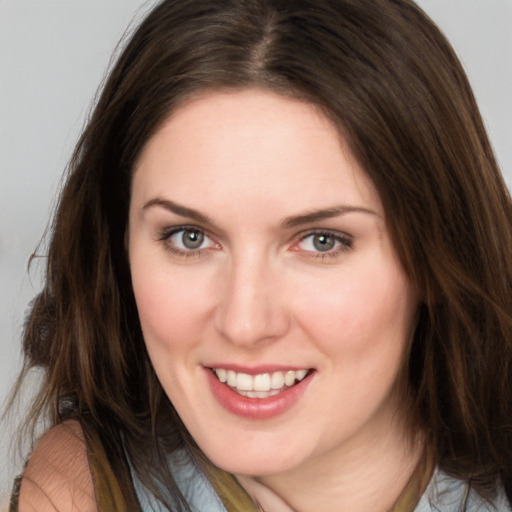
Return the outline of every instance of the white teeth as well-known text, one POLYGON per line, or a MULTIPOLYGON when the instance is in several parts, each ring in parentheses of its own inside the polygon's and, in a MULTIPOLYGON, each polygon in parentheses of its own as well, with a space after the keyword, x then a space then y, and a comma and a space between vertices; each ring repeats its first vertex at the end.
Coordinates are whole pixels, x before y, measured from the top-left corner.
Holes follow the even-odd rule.
POLYGON ((237 393, 243 396, 246 396, 250 398, 266 398, 280 393, 280 391, 276 390, 271 390, 267 392, 261 391, 241 391, 237 390, 237 393))
POLYGON ((271 388, 275 390, 276 389, 281 389, 285 384, 285 380, 283 372, 274 372, 271 377, 271 388))
POLYGON ((237 376, 236 372, 232 371, 233 370, 228 370, 227 373, 227 384, 232 387, 236 387, 236 376, 237 376))
POLYGON ((235 386, 238 390, 247 391, 252 391, 254 390, 253 381, 253 377, 250 375, 242 373, 237 373, 236 380, 236 386, 235 386))
POLYGON ((296 373, 293 371, 287 371, 285 375, 285 383, 287 386, 291 386, 294 384, 296 376, 296 373))
POLYGON ((299 381, 303 380, 307 373, 307 370, 303 369, 302 370, 298 370, 296 373, 296 379, 299 381))
POLYGON ((218 369, 217 371, 216 369, 216 374, 221 383, 225 383, 227 380, 227 371, 223 369, 218 369))
POLYGON ((254 376, 253 384, 255 392, 256 391, 270 391, 271 387, 271 379, 269 373, 264 373, 266 374, 259 374, 254 376))
POLYGON ((232 370, 226 370, 221 368, 217 368, 213 370, 220 382, 225 383, 232 388, 239 394, 252 398, 265 398, 276 394, 294 385, 296 381, 299 382, 305 378, 309 370, 303 369, 295 371, 291 370, 286 372, 278 371, 270 373, 264 373, 255 375, 251 375, 243 373, 238 373, 232 370))

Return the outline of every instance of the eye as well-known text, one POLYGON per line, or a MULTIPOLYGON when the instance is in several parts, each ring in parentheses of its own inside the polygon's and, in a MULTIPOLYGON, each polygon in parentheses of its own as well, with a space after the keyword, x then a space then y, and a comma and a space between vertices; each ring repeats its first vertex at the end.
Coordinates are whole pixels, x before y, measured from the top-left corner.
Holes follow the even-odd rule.
POLYGON ((203 250, 219 246, 201 229, 193 226, 182 226, 174 229, 167 230, 161 233, 160 240, 164 242, 166 248, 172 252, 185 256, 195 254, 200 254, 203 250))
POLYGON ((182 229, 169 237, 170 241, 177 247, 181 249, 196 250, 201 247, 205 240, 205 236, 203 232, 195 229, 182 229))
POLYGON ((312 234, 302 239, 302 245, 305 250, 313 251, 326 252, 331 250, 341 243, 337 241, 333 235, 329 234, 312 234))
POLYGON ((336 256, 342 252, 349 250, 352 245, 352 241, 349 236, 337 233, 326 231, 315 231, 302 237, 296 245, 295 250, 303 251, 316 257, 329 256, 336 256))

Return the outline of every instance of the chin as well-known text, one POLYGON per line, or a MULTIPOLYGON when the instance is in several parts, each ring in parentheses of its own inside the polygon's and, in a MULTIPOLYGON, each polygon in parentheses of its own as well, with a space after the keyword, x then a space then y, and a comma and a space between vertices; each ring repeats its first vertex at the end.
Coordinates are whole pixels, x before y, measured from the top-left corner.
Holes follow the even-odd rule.
POLYGON ((285 472, 293 469, 300 465, 303 460, 304 453, 299 450, 292 451, 293 456, 288 456, 280 449, 275 446, 267 449, 261 449, 256 443, 251 450, 241 449, 231 446, 230 448, 212 452, 204 451, 211 462, 223 470, 229 473, 251 476, 263 476, 285 472))

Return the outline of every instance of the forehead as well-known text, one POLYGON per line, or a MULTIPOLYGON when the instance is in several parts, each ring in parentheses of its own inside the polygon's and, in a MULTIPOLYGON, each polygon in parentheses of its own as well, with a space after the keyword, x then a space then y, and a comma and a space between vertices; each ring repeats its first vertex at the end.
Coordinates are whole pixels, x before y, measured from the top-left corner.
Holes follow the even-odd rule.
POLYGON ((175 199, 186 200, 196 206, 207 204, 214 208, 225 208, 226 197, 245 205, 280 202, 286 209, 300 204, 301 209, 324 207, 328 204, 362 203, 381 210, 380 200, 375 188, 348 148, 346 143, 330 119, 315 105, 257 89, 232 92, 211 92, 186 103, 174 112, 147 143, 136 165, 133 187, 134 195, 142 195, 149 201, 151 195, 172 194, 175 199))

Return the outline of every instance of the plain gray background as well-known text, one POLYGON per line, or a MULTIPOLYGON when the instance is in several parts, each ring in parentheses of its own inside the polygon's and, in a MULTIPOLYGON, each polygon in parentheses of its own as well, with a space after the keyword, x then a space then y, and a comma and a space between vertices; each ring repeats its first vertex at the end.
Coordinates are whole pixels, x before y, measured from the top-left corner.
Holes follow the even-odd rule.
MULTIPOLYGON (((96 92, 109 63, 111 54, 128 24, 142 16, 156 1, 149 0, 0 0, 0 316, 0 405, 4 400, 19 370, 20 336, 24 313, 28 303, 40 288, 40 264, 34 264, 32 272, 27 273, 27 261, 44 232, 59 185, 61 176, 96 92)), ((448 36, 463 61, 473 86, 494 147, 508 184, 512 181, 512 0, 420 0, 420 4, 448 36)), ((15 469, 10 465, 7 450, 13 435, 5 423, 0 425, 0 504, 3 490, 8 488, 15 469)))

